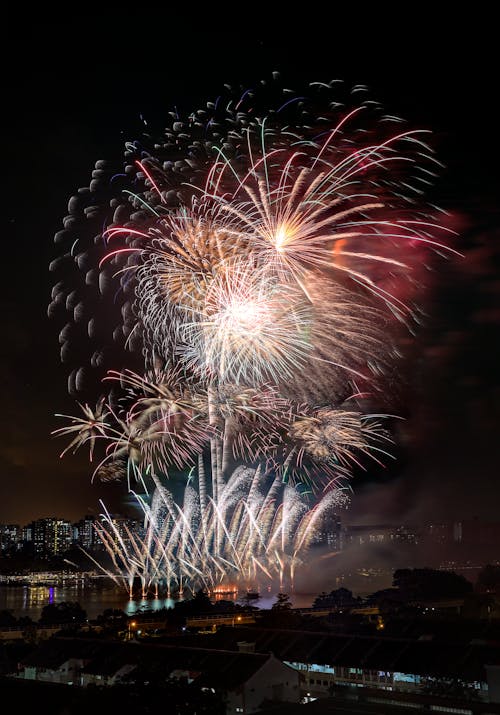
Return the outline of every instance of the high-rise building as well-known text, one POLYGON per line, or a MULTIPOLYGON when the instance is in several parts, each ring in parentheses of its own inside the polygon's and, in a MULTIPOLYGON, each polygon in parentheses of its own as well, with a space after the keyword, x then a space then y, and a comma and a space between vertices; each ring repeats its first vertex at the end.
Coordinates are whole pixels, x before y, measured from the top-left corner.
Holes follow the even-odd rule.
POLYGON ((127 551, 132 552, 137 546, 139 540, 143 541, 145 534, 142 523, 137 520, 127 517, 119 515, 108 515, 108 517, 95 520, 94 525, 93 550, 122 551, 127 551))
POLYGON ((94 528, 95 517, 91 515, 86 515, 74 525, 75 535, 75 541, 84 549, 88 551, 94 550, 96 543, 96 537, 99 538, 94 528))
POLYGON ((344 545, 344 533, 342 527, 340 515, 334 513, 323 526, 321 530, 317 532, 314 542, 315 546, 325 546, 332 551, 339 551, 343 549, 344 545))
POLYGON ((453 523, 453 540, 457 543, 466 545, 483 546, 487 546, 500 543, 500 522, 489 522, 478 519, 466 519, 453 523))
POLYGON ((442 521, 436 521, 428 524, 425 531, 425 536, 428 541, 438 544, 447 544, 451 542, 453 529, 450 522, 442 521))
POLYGON ((69 549, 73 542, 73 531, 72 524, 68 521, 53 517, 37 519, 33 524, 33 537, 34 551, 36 555, 55 555, 63 553, 69 549))
POLYGON ((21 548, 22 544, 22 530, 20 526, 15 524, 9 524, 3 525, 0 525, 0 552, 4 553, 8 551, 17 550, 21 548))
POLYGON ((419 529, 413 526, 407 525, 394 526, 390 534, 390 540, 395 543, 414 544, 418 544, 420 540, 420 533, 419 529))
POLYGON ((391 540, 391 535, 394 529, 393 525, 349 525, 347 528, 346 541, 351 546, 364 546, 368 544, 388 544, 391 540))

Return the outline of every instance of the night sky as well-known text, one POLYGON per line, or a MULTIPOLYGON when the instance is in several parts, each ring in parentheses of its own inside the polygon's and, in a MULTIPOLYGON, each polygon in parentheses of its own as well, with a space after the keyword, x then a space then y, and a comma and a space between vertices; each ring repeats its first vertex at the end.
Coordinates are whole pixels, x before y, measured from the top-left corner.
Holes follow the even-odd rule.
POLYGON ((0 523, 23 523, 42 516, 58 516, 72 520, 100 511, 99 498, 112 508, 119 508, 126 495, 126 486, 92 485, 85 454, 58 459, 64 442, 51 438, 56 412, 75 413, 74 401, 66 395, 66 371, 59 362, 58 329, 46 318, 52 279, 47 265, 57 255, 52 238, 61 227, 70 195, 87 183, 96 160, 116 155, 140 116, 158 119, 175 106, 190 112, 215 97, 225 82, 252 85, 277 70, 289 81, 343 79, 348 84, 365 84, 386 109, 434 132, 433 144, 444 167, 431 199, 451 212, 459 235, 454 246, 465 255, 441 266, 424 301, 427 317, 404 369, 403 387, 405 419, 400 428, 397 462, 384 472, 368 473, 353 482, 354 495, 348 522, 423 521, 438 518, 499 518, 500 397, 500 214, 498 202, 500 149, 497 104, 496 51, 487 20, 465 18, 448 27, 426 17, 405 21, 398 29, 388 30, 384 18, 341 18, 327 29, 317 18, 298 20, 295 31, 260 30, 253 34, 234 25, 223 31, 215 17, 197 24, 169 14, 141 18, 125 15, 122 19, 82 17, 71 22, 13 18, 6 25, 16 51, 2 49, 4 132, 2 146, 4 189, 2 207, 2 331, 1 352, 2 396, 0 458, 0 523))

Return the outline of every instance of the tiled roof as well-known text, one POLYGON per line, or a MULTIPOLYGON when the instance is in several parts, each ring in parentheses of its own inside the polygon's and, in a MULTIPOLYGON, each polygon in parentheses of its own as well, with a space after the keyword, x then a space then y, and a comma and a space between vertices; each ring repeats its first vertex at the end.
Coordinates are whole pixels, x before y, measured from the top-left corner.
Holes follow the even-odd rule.
POLYGON ((337 666, 362 668, 368 670, 381 670, 440 676, 451 675, 472 680, 486 679, 485 664, 500 664, 500 648, 497 644, 479 643, 454 643, 382 636, 339 635, 319 632, 265 629, 257 627, 223 627, 217 633, 205 636, 190 635, 168 640, 179 644, 236 650, 238 640, 255 643, 255 653, 272 653, 281 660, 326 664, 337 666))
POLYGON ((205 683, 213 687, 222 686, 226 689, 242 685, 269 660, 269 654, 243 653, 225 650, 218 650, 170 645, 129 644, 61 638, 56 638, 44 643, 22 660, 22 665, 56 669, 71 658, 80 658, 88 661, 83 669, 83 673, 107 676, 113 675, 124 665, 137 665, 144 669, 152 668, 167 678, 172 671, 181 670, 200 673, 205 683))
POLYGON ((166 677, 174 670, 184 670, 202 673, 206 681, 223 684, 227 687, 243 683, 265 663, 272 652, 279 660, 326 664, 336 666, 440 676, 452 675, 470 680, 486 680, 486 664, 500 664, 500 646, 483 643, 448 643, 391 637, 363 636, 239 627, 227 627, 214 634, 197 636, 191 635, 169 638, 165 643, 114 643, 82 639, 54 638, 44 643, 22 660, 23 664, 57 668, 70 658, 81 658, 89 661, 85 671, 104 675, 111 674, 126 664, 152 667, 166 677), (255 644, 255 653, 237 652, 239 640, 255 644))
POLYGON ((135 665, 135 656, 131 660, 130 654, 120 649, 115 650, 107 648, 103 648, 100 652, 96 654, 82 670, 84 674, 100 675, 109 677, 113 676, 125 665, 135 665))
POLYGON ((26 666, 39 667, 43 667, 47 669, 56 670, 71 658, 75 659, 88 660, 92 659, 100 649, 98 644, 92 641, 82 640, 74 640, 74 646, 70 650, 66 647, 65 642, 59 639, 50 639, 41 643, 21 659, 21 665, 26 666))

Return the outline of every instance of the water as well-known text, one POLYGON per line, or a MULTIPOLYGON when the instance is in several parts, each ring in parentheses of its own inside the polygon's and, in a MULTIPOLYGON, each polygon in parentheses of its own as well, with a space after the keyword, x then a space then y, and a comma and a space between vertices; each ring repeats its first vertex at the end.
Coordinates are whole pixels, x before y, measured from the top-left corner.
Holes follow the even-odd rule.
MULTIPOLYGON (((44 606, 65 601, 78 602, 86 612, 89 619, 93 620, 106 609, 119 609, 132 616, 139 611, 153 611, 165 608, 173 608, 176 602, 173 598, 145 599, 130 600, 124 590, 113 586, 96 588, 82 585, 64 585, 60 586, 8 586, 0 587, 0 611, 5 610, 10 611, 15 617, 28 616, 35 622, 39 619, 44 606)), ((317 594, 291 594, 290 599, 294 608, 309 608, 317 594)), ((262 594, 260 598, 250 602, 261 609, 269 609, 276 600, 276 593, 270 591, 262 594)), ((223 596, 229 600, 230 596, 223 596)))
MULTIPOLYGON (((176 600, 169 598, 129 600, 127 591, 113 584, 111 580, 103 580, 97 585, 88 585, 83 581, 51 586, 0 586, 0 611, 8 609, 15 617, 28 616, 34 621, 38 620, 45 605, 67 601, 78 602, 86 612, 89 619, 93 620, 106 609, 119 609, 132 616, 139 611, 151 611, 174 607, 176 600)), ((363 597, 375 591, 392 585, 392 570, 368 570, 356 569, 351 572, 330 577, 327 584, 313 583, 306 584, 307 578, 301 578, 301 587, 295 592, 284 589, 289 595, 293 608, 309 608, 320 592, 324 590, 328 592, 341 586, 351 589, 355 595, 363 597)), ((278 588, 270 588, 261 591, 261 598, 249 602, 260 609, 269 609, 275 603, 278 588)), ((231 596, 222 594, 221 598, 229 600, 231 596)))
POLYGON ((124 610, 127 605, 127 598, 125 592, 116 588, 93 588, 80 585, 62 586, 16 586, 0 587, 0 610, 8 610, 17 618, 21 616, 28 616, 35 621, 39 619, 44 606, 65 601, 78 602, 86 612, 89 619, 93 619, 107 608, 124 610))

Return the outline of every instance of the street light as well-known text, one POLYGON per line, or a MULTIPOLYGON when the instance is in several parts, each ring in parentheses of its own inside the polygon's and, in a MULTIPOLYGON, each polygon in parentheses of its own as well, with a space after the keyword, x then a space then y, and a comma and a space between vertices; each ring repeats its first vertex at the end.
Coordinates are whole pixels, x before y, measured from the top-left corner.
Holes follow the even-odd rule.
POLYGON ((132 632, 132 628, 135 628, 137 624, 136 621, 130 621, 128 625, 128 640, 131 640, 132 635, 131 632, 132 632))

